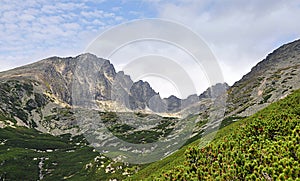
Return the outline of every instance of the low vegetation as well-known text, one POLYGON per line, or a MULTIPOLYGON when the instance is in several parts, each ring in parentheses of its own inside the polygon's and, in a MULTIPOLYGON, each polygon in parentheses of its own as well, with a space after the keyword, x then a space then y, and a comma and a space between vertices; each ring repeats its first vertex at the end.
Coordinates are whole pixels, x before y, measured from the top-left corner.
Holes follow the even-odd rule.
POLYGON ((136 172, 137 166, 117 162, 101 155, 91 147, 87 146, 87 143, 83 136, 72 137, 68 134, 57 137, 39 132, 34 129, 30 129, 23 127, 17 127, 15 128, 7 127, 0 130, 0 180, 61 180, 65 179, 74 180, 107 180, 115 178, 119 180, 126 178, 127 176, 136 172))
MULTIPOLYGON (((235 116, 225 118, 220 125, 220 129, 211 143, 200 147, 202 132, 189 140, 183 147, 173 154, 155 163, 144 165, 132 165, 115 161, 101 155, 91 147, 89 147, 87 142, 83 136, 72 137, 68 134, 55 137, 29 128, 15 126, 14 128, 8 126, 0 130, 0 180, 60 180, 64 179, 77 180, 107 180, 111 179, 146 180, 300 180, 300 108, 300 89, 284 99, 272 104, 261 111, 247 118, 235 116)), ((154 142, 170 133, 173 129, 176 119, 159 117, 159 122, 148 130, 140 130, 131 125, 124 124, 118 118, 118 114, 111 112, 104 113, 100 112, 101 118, 111 132, 119 138, 132 143, 142 144, 154 142)), ((36 106, 43 106, 45 100, 41 96, 32 94, 32 99, 26 105, 30 111, 36 106)), ((73 116, 69 109, 58 109, 52 112, 62 116, 73 116)), ((135 113, 138 118, 146 122, 154 118, 149 115, 141 113, 135 113)), ((0 112, 0 121, 10 120, 15 123, 14 119, 10 116, 0 112)), ((12 86, 20 91, 25 89, 12 82, 10 86, 3 84, 5 90, 12 86)), ((63 118, 56 115, 45 117, 45 121, 58 120, 63 118)), ((16 117, 22 117, 23 113, 16 110, 16 117)), ((203 126, 207 121, 197 123, 197 127, 203 126)), ((1 99, 6 99, 3 90, 1 99)), ((265 102, 272 96, 268 96, 265 102)), ((12 97, 17 98, 17 94, 12 97)))
MULTIPOLYGON (((300 89, 283 100, 272 104, 266 108, 252 116, 244 119, 221 129, 217 135, 215 140, 205 147, 199 147, 197 141, 193 143, 188 147, 184 147, 184 159, 175 159, 167 164, 168 158, 161 161, 160 164, 164 163, 167 165, 162 167, 162 171, 154 171, 152 175, 143 175, 151 168, 151 164, 134 177, 134 179, 143 178, 150 180, 300 180, 300 123, 300 89)), ((178 152, 183 153, 183 149, 178 152)), ((154 163, 155 166, 159 163, 154 163)))

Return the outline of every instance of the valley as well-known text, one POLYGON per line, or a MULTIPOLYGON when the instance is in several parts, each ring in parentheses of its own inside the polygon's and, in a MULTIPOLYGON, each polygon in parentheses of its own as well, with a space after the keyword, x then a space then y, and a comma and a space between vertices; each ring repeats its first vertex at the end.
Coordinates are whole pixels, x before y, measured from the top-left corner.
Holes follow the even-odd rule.
POLYGON ((122 72, 116 72, 110 61, 95 56, 89 53, 67 58, 53 57, 28 65, 0 73, 0 180, 142 180, 264 180, 296 180, 300 178, 299 166, 300 152, 299 128, 300 118, 300 39, 281 46, 252 68, 251 71, 231 86, 223 82, 212 86, 200 95, 192 95, 182 100, 174 96, 162 99, 147 81, 133 82, 130 77, 122 72))

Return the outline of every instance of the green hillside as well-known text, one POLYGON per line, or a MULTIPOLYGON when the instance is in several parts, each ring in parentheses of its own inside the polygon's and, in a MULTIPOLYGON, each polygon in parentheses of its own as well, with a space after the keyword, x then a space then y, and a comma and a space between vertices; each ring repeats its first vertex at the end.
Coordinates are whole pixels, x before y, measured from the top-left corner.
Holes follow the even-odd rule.
POLYGON ((68 135, 64 135, 57 137, 39 132, 34 129, 30 129, 23 127, 17 127, 15 128, 8 127, 0 129, 0 180, 81 180, 107 180, 115 178, 122 179, 126 178, 126 175, 121 174, 125 171, 130 174, 135 171, 136 167, 113 161, 105 157, 94 151, 92 147, 87 146, 87 143, 83 136, 71 137, 68 135), (111 168, 111 172, 106 172, 105 170, 108 166, 111 168))
POLYGON ((86 164, 90 162, 98 153, 92 152, 92 148, 85 146, 85 142, 80 142, 76 146, 75 142, 81 140, 81 138, 74 138, 73 141, 69 141, 70 136, 66 135, 61 137, 56 137, 46 134, 41 133, 33 129, 28 129, 23 127, 11 128, 7 127, 7 128, 0 129, 0 165, 1 163, 0 172, 0 180, 37 180, 42 177, 48 180, 55 179, 59 179, 73 175, 75 178, 84 176, 87 177, 87 172, 83 169, 86 164), (38 168, 40 164, 41 168, 38 168))
MULTIPOLYGON (((202 148, 198 148, 202 140, 197 140, 187 145, 168 157, 164 159, 148 165, 143 165, 137 166, 114 162, 100 155, 96 152, 93 152, 93 148, 89 147, 83 137, 70 137, 70 135, 64 135, 57 137, 42 133, 35 130, 22 127, 18 127, 14 128, 8 127, 0 129, 0 180, 6 179, 11 180, 37 180, 41 178, 45 180, 58 180, 62 179, 79 180, 107 180, 115 178, 133 180, 254 180, 299 180, 300 174, 300 166, 299 162, 300 154, 300 89, 286 98, 270 105, 266 108, 252 116, 231 124, 219 130, 214 139, 210 144, 202 148), (123 169, 107 172, 104 170, 109 166, 115 168, 121 168, 123 169), (126 172, 130 175, 135 172, 138 168, 141 169, 135 175, 128 177, 122 173, 126 172)), ((1 119, 7 119, 2 114, 1 119)))
POLYGON ((138 180, 142 179, 151 180, 300 180, 300 106, 300 90, 297 90, 286 98, 277 102, 258 112, 252 116, 232 124, 220 130, 217 134, 214 141, 204 147, 199 147, 200 140, 195 141, 188 146, 184 147, 169 157, 157 162, 151 164, 130 178, 130 180, 138 180))

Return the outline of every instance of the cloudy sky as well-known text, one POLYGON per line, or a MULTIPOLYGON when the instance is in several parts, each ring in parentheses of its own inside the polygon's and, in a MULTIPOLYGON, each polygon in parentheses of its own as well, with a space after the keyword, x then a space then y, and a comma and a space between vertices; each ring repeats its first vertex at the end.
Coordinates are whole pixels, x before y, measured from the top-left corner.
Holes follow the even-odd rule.
MULTIPOLYGON (((253 0, 249 1, 239 0, 147 0, 109 0, 75 0, 71 1, 63 0, 0 0, 0 71, 27 64, 51 56, 75 56, 83 52, 92 41, 104 31, 116 25, 133 20, 147 18, 161 18, 179 23, 194 31, 203 39, 213 52, 223 72, 224 78, 230 85, 237 81, 257 63, 276 48, 283 44, 300 38, 300 1, 296 0, 253 0)), ((123 67, 121 62, 113 62, 119 70, 123 67)), ((199 93, 202 89, 196 91, 199 93)))

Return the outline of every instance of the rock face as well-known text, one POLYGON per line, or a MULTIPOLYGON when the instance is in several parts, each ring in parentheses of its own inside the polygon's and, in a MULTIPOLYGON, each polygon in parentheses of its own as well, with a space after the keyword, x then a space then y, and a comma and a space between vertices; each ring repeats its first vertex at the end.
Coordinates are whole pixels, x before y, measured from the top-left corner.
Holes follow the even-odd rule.
MULTIPOLYGON (((77 101, 85 101, 84 98, 100 101, 115 101, 131 110, 139 110, 147 108, 156 109, 155 112, 176 112, 186 107, 191 103, 198 101, 194 96, 194 98, 190 97, 184 101, 174 96, 170 96, 169 98, 161 99, 158 93, 155 92, 148 83, 143 81, 133 82, 128 75, 125 75, 124 72, 116 72, 113 65, 107 60, 95 56, 91 54, 83 54, 76 57, 61 58, 57 57, 53 57, 25 66, 1 73, 0 74, 0 80, 8 80, 12 79, 37 81, 40 86, 41 92, 47 92, 49 93, 58 100, 69 105, 76 104, 85 104, 77 101), (74 95, 79 100, 74 100, 74 95), (158 110, 157 105, 161 105, 158 110)), ((204 93, 206 95, 198 98, 207 98, 211 97, 210 93, 204 93)))
POLYGON ((122 72, 116 72, 113 65, 107 60, 102 59, 90 54, 83 54, 76 57, 61 58, 57 57, 48 58, 35 63, 4 72, 0 72, 0 118, 7 119, 20 125, 35 128, 40 131, 50 133, 54 135, 67 133, 80 134, 70 107, 76 106, 89 105, 91 100, 96 102, 97 107, 106 111, 120 111, 122 106, 126 108, 122 111, 137 111, 151 108, 156 112, 174 112, 179 109, 181 100, 174 96, 165 100, 160 98, 159 94, 152 89, 148 82, 141 81, 133 82, 130 77, 122 72), (172 102, 176 99, 176 103, 172 102), (165 106, 168 105, 168 110, 165 106))
POLYGON ((140 108, 145 109, 146 106, 149 106, 149 101, 153 96, 158 95, 151 87, 148 82, 145 82, 141 80, 140 81, 133 83, 132 87, 130 89, 130 108, 132 109, 136 109, 140 108))
POLYGON ((5 80, 16 79, 37 81, 45 90, 49 92, 58 99, 70 105, 72 104, 72 90, 76 89, 76 85, 73 83, 77 83, 88 88, 88 91, 94 94, 96 100, 102 101, 111 100, 112 86, 114 86, 114 81, 117 75, 118 79, 118 83, 125 92, 129 94, 132 107, 132 109, 144 109, 146 105, 145 103, 153 96, 157 94, 150 86, 147 82, 140 81, 133 83, 129 76, 125 75, 122 71, 117 74, 112 64, 107 60, 102 59, 90 54, 83 54, 76 57, 61 58, 57 57, 52 57, 30 65, 25 66, 1 73, 0 74, 0 79, 5 80), (78 77, 79 81, 75 81, 78 77), (86 65, 84 61, 87 61, 86 65), (93 77, 89 76, 93 75, 93 77))

